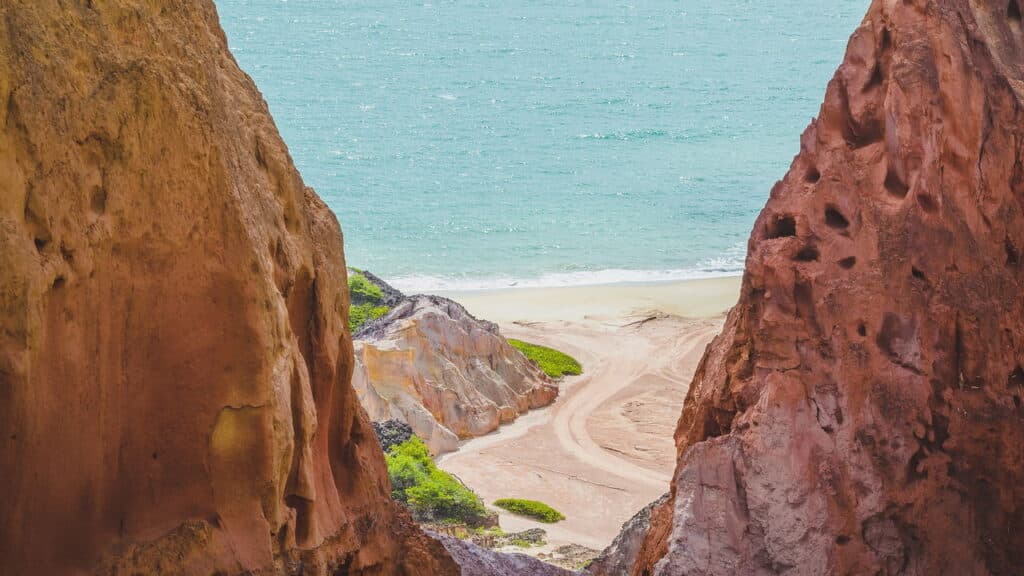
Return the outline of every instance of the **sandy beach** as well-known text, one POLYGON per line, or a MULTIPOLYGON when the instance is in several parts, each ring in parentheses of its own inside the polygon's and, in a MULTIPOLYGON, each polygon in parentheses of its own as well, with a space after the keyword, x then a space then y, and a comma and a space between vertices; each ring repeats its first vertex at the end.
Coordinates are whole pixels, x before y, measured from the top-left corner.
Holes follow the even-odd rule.
POLYGON ((556 404, 528 415, 490 435, 468 441, 458 451, 439 460, 440 467, 458 476, 488 503, 506 497, 535 499, 549 504, 564 513, 568 519, 551 526, 501 512, 501 527, 508 532, 540 527, 548 532, 548 546, 529 551, 534 554, 568 543, 599 549, 606 547, 632 515, 667 491, 676 460, 672 438, 689 382, 707 344, 719 332, 727 310, 738 300, 739 277, 655 284, 513 289, 443 294, 462 303, 473 315, 497 322, 506 336, 554 347, 575 356, 584 366, 584 375, 565 379, 556 404))

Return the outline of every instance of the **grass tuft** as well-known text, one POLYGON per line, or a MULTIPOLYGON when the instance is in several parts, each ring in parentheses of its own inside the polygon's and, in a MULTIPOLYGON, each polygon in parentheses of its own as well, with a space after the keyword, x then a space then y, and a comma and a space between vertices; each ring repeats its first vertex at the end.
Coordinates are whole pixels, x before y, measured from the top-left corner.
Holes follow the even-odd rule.
POLYGON ((551 507, 539 501, 506 498, 495 501, 494 505, 515 514, 530 517, 545 523, 555 523, 565 519, 564 515, 551 507))
POLYGON ((578 361, 566 354, 554 349, 509 338, 509 343, 521 352, 530 360, 534 362, 550 377, 557 379, 567 375, 582 375, 582 367, 578 361))

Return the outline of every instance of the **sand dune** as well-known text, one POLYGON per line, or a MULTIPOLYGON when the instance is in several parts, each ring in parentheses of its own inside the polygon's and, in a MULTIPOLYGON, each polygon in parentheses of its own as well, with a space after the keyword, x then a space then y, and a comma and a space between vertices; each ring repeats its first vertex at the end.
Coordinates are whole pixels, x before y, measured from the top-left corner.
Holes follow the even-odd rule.
POLYGON ((502 512, 501 525, 507 532, 540 526, 547 530, 551 546, 573 543, 599 549, 610 543, 622 522, 666 491, 676 462, 672 435, 690 379, 704 349, 721 327, 722 315, 738 296, 738 278, 656 285, 510 290, 451 295, 477 315, 498 321, 505 335, 562 349, 583 362, 585 375, 565 380, 559 400, 551 407, 531 413, 491 435, 466 442, 458 452, 441 459, 440 466, 458 476, 489 502, 506 496, 542 500, 563 512, 568 518, 557 525, 544 525, 502 512))

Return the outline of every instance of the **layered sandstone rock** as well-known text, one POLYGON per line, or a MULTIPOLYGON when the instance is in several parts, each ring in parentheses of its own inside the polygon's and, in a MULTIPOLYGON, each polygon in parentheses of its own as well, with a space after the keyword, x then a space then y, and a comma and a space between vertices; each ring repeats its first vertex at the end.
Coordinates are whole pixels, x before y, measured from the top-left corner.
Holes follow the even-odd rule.
POLYGON ((344 324, 347 293, 340 229, 333 215, 299 177, 257 90, 231 58, 211 0, 185 2, 5 0, 0 4, 0 471, 0 574, 452 574, 458 571, 438 544, 418 531, 393 503, 378 443, 351 387, 352 349, 344 324))
POLYGON ((829 87, 819 117, 803 134, 800 153, 758 219, 750 243, 741 300, 707 354, 690 389, 677 434, 679 462, 670 502, 656 512, 634 574, 1024 574, 1024 360, 1024 27, 1020 0, 876 0, 850 41, 845 60, 829 87))
POLYGON ((475 319, 458 303, 437 296, 414 296, 400 300, 389 314, 360 331, 355 342, 356 365, 352 382, 362 403, 374 421, 397 419, 409 424, 435 454, 456 450, 461 438, 484 435, 513 420, 526 411, 548 405, 557 398, 558 388, 548 377, 503 338, 495 324, 475 319))

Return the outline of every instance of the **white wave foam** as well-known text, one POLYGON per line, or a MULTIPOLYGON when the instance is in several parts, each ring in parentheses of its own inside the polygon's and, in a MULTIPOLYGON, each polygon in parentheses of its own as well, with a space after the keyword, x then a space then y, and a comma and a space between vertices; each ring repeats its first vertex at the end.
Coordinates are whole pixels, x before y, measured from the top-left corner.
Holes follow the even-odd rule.
POLYGON ((716 268, 696 268, 669 270, 636 270, 614 269, 565 273, 550 273, 534 278, 515 278, 508 276, 498 276, 486 278, 453 278, 437 276, 409 276, 396 278, 389 281, 392 285, 406 293, 424 293, 450 291, 486 290, 513 288, 539 288, 636 283, 652 283, 736 276, 742 274, 743 266, 724 266, 716 268))
POLYGON ((533 278, 518 278, 507 275, 498 275, 487 277, 460 277, 429 275, 416 275, 402 276, 388 279, 392 285, 406 293, 420 293, 518 288, 540 288, 637 283, 652 283, 739 276, 743 273, 746 255, 746 242, 739 242, 714 257, 706 258, 692 267, 661 270, 606 269, 602 270, 546 273, 533 278))

